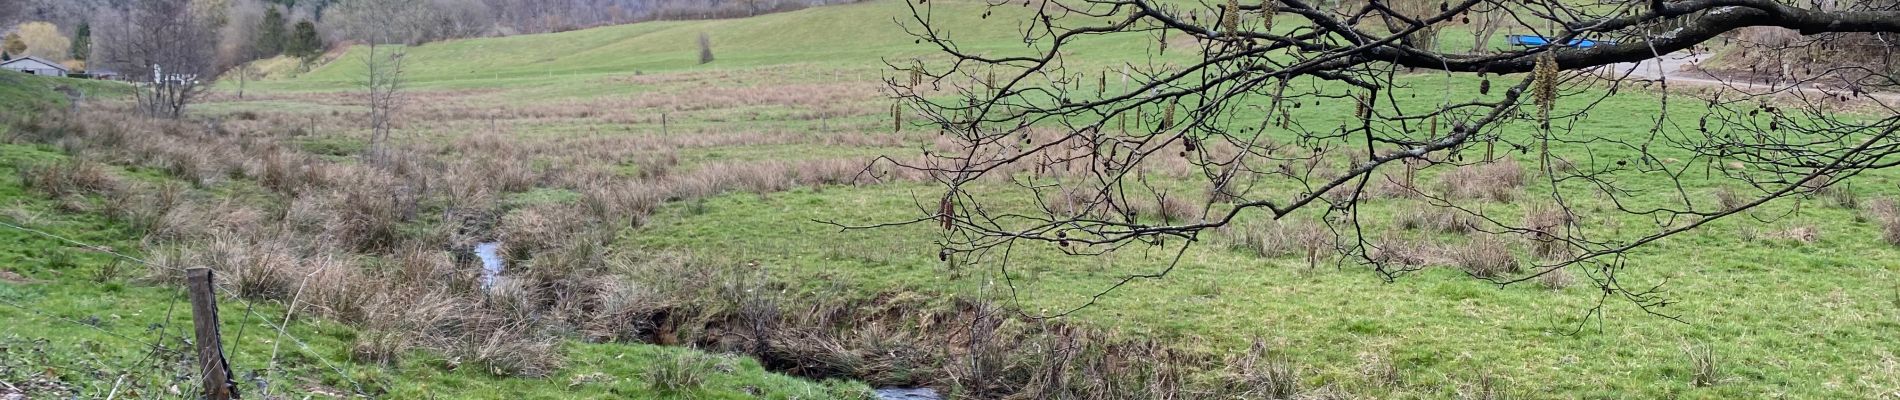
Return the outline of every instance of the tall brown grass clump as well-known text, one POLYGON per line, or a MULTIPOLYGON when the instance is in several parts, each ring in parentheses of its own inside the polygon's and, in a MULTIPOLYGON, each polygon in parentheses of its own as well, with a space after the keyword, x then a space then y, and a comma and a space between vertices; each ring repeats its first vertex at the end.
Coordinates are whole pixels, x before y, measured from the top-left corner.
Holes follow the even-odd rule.
POLYGON ((1192 203, 1177 196, 1164 195, 1159 197, 1153 207, 1153 212, 1148 214, 1156 216, 1165 224, 1172 224, 1188 222, 1197 220, 1201 217, 1202 209, 1199 205, 1192 203))
POLYGON ((1451 171, 1444 173, 1441 177, 1442 184, 1447 195, 1460 198, 1483 199, 1500 202, 1510 202, 1525 182, 1523 168, 1513 159, 1505 158, 1493 162, 1459 166, 1451 171))
POLYGON ((1471 275, 1482 278, 1492 278, 1520 272, 1520 266, 1508 242, 1494 237, 1484 236, 1474 238, 1463 245, 1449 250, 1449 256, 1456 265, 1471 275))
POLYGON ((1570 253, 1571 248, 1562 238, 1568 234, 1567 230, 1576 222, 1574 214, 1560 206, 1539 203, 1526 207, 1523 224, 1532 254, 1542 259, 1551 260, 1567 257, 1570 253))
POLYGON ((1900 246, 1900 205, 1890 198, 1879 198, 1868 202, 1862 208, 1863 217, 1876 223, 1881 228, 1882 240, 1892 245, 1900 246))
POLYGON ((1230 372, 1228 394, 1238 398, 1283 399, 1293 399, 1300 393, 1301 385, 1298 368, 1285 355, 1270 351, 1262 340, 1255 339, 1250 350, 1233 365, 1234 371, 1230 372))
POLYGON ((1296 255, 1305 257, 1310 265, 1316 265, 1323 254, 1334 249, 1334 234, 1324 226, 1315 223, 1299 222, 1283 222, 1275 220, 1251 222, 1223 228, 1227 242, 1232 247, 1250 252, 1258 256, 1267 258, 1296 255))
POLYGON ((102 164, 76 158, 70 158, 63 161, 30 165, 18 169, 19 177, 26 188, 54 198, 103 194, 118 187, 120 182, 102 164))
POLYGON ((1443 207, 1433 207, 1427 204, 1417 203, 1409 203, 1394 214, 1394 223, 1399 229, 1410 230, 1428 230, 1433 232, 1462 235, 1476 231, 1478 227, 1478 220, 1470 214, 1458 209, 1443 207))
POLYGON ((1432 263, 1435 259, 1440 258, 1438 247, 1428 241, 1390 237, 1380 239, 1370 245, 1366 255, 1371 261, 1379 263, 1394 263, 1405 266, 1422 266, 1432 263))

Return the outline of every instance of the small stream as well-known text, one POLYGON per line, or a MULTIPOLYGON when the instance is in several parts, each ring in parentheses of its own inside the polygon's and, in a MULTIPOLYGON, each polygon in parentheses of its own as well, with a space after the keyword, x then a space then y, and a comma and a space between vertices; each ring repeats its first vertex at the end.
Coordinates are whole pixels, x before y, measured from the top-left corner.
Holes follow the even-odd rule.
MULTIPOLYGON (((475 255, 480 259, 482 265, 481 278, 481 287, 485 292, 501 279, 501 274, 504 268, 504 264, 499 253, 501 242, 484 242, 477 244, 474 250, 475 255)), ((939 400, 943 398, 936 390, 928 388, 882 388, 874 390, 875 397, 879 400, 939 400)))
POLYGON ((874 390, 876 398, 880 400, 937 400, 941 399, 941 395, 933 389, 927 388, 884 388, 874 390))
POLYGON ((501 242, 484 242, 478 244, 475 248, 475 254, 481 261, 482 265, 481 282, 482 288, 485 292, 492 287, 494 283, 500 279, 500 275, 504 267, 502 260, 498 252, 501 242))

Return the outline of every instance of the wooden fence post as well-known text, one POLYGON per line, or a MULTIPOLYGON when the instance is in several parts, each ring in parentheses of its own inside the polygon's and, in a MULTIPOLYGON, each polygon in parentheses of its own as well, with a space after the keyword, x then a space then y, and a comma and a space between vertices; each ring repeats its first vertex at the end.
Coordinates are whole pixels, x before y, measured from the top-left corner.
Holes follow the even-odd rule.
POLYGON ((230 370, 222 349, 212 270, 206 266, 187 269, 187 286, 192 309, 195 337, 205 398, 211 400, 226 400, 239 398, 231 377, 230 370))

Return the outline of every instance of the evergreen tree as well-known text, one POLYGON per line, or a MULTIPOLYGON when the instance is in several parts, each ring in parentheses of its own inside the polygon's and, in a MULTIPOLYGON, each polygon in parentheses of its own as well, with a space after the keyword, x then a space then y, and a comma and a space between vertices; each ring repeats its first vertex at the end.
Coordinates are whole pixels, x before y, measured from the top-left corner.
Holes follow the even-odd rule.
POLYGON ((286 32, 286 20, 282 13, 275 7, 268 7, 260 26, 255 49, 260 57, 269 57, 284 53, 288 47, 289 39, 286 32))
POLYGON ((91 30, 89 24, 85 23, 81 23, 76 29, 71 48, 71 53, 70 58, 77 60, 87 60, 90 54, 91 36, 91 30))
POLYGON ((324 49, 324 45, 313 23, 305 19, 296 24, 284 48, 286 54, 294 57, 301 58, 307 61, 312 60, 321 55, 324 49))

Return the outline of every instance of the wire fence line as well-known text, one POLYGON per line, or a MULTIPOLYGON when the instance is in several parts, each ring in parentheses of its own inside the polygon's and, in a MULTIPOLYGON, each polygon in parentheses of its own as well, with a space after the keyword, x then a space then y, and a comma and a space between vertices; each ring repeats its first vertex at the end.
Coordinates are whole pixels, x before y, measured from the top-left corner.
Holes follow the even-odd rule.
MULTIPOLYGON (((263 396, 268 397, 276 386, 267 383, 278 380, 280 347, 285 340, 295 343, 297 352, 318 362, 349 384, 355 393, 364 393, 364 388, 339 364, 313 349, 309 343, 289 332, 287 326, 295 316, 297 297, 286 305, 282 322, 276 322, 256 310, 255 303, 226 286, 215 284, 211 286, 224 297, 241 302, 245 321, 240 322, 237 334, 233 338, 233 350, 241 346, 246 328, 252 323, 260 324, 277 333, 266 361, 264 382, 259 385, 263 396)), ((179 286, 169 298, 163 319, 147 328, 156 335, 152 340, 144 340, 106 329, 95 324, 63 316, 0 296, 0 303, 45 320, 84 327, 134 344, 146 350, 145 355, 138 361, 122 366, 105 398, 109 400, 117 398, 130 371, 140 368, 167 368, 162 365, 147 365, 155 357, 168 351, 164 345, 167 331, 171 330, 176 306, 185 296, 185 287, 179 286)), ((97 245, 9 221, 0 220, 1 227, 59 241, 74 246, 160 270, 182 273, 188 268, 152 261, 116 250, 108 246, 97 245)), ((298 288, 299 298, 310 276, 305 276, 298 288)))

